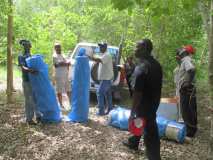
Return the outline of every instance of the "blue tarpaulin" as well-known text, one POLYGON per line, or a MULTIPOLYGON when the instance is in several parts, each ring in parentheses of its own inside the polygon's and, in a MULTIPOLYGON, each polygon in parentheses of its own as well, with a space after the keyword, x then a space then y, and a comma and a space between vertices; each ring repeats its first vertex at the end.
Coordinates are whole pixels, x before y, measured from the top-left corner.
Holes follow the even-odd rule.
POLYGON ((72 109, 68 116, 69 120, 73 122, 84 122, 88 121, 89 103, 89 98, 90 78, 90 73, 89 60, 87 56, 86 55, 86 51, 84 48, 80 48, 79 52, 75 58, 76 61, 74 67, 74 71, 72 85, 72 98, 71 96, 72 102, 72 109))
POLYGON ((29 74, 29 76, 30 82, 32 86, 32 90, 35 97, 35 101, 37 109, 41 116, 41 121, 44 122, 60 122, 61 118, 60 115, 60 111, 56 97, 54 89, 49 79, 48 74, 48 66, 43 60, 43 56, 39 55, 34 55, 26 59, 27 65, 28 67, 38 71, 38 73, 36 74, 29 74))

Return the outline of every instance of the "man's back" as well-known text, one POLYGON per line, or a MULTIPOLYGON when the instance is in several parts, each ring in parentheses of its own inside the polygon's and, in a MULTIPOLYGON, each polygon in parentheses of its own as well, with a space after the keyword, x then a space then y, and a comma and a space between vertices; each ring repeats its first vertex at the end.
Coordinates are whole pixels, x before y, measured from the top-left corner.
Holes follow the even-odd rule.
POLYGON ((150 56, 146 58, 142 60, 141 60, 140 64, 136 67, 134 74, 136 76, 135 79, 135 90, 142 92, 142 97, 140 101, 140 106, 137 113, 140 114, 137 116, 140 116, 152 118, 156 116, 156 112, 158 108, 158 106, 160 102, 161 93, 162 83, 162 70, 160 64, 151 56, 150 56))

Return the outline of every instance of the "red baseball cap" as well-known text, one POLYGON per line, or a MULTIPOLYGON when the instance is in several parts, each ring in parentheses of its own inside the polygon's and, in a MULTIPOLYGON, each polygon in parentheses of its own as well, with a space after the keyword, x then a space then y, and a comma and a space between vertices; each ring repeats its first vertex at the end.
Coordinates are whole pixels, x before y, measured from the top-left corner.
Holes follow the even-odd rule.
POLYGON ((190 54, 195 54, 196 50, 195 47, 194 49, 192 45, 187 45, 182 48, 184 49, 190 54))

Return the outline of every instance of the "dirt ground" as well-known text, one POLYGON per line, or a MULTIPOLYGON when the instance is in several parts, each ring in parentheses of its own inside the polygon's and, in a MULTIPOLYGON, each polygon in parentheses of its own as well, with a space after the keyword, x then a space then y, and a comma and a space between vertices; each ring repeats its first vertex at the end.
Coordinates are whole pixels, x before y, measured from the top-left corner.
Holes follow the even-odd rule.
MULTIPOLYGON (((0 160, 134 160, 145 160, 144 149, 143 142, 140 148, 140 152, 134 152, 122 145, 122 141, 128 138, 129 134, 127 131, 122 131, 107 125, 107 116, 99 117, 95 115, 96 111, 94 98, 91 102, 89 117, 89 121, 85 124, 64 122, 57 124, 41 124, 34 126, 28 126, 24 121, 23 95, 20 91, 15 92, 15 103, 10 105, 5 104, 5 92, 0 92, 0 160)), ((207 95, 202 93, 203 94, 198 94, 198 111, 199 115, 198 119, 199 123, 199 130, 195 138, 189 143, 179 144, 173 141, 161 140, 161 150, 162 160, 206 160, 209 153, 208 140, 210 133, 210 125, 208 121, 209 112, 208 112, 207 108, 209 104, 209 100, 207 95)), ((125 99, 125 104, 126 102, 126 96, 125 99)))

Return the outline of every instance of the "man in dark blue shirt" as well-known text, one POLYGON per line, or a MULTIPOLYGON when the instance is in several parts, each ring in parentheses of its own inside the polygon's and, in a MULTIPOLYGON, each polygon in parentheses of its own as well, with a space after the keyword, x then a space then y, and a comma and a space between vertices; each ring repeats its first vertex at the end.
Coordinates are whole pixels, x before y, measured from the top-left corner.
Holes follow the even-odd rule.
MULTIPOLYGON (((162 83, 162 70, 160 64, 153 58, 151 54, 153 47, 152 42, 148 39, 144 39, 136 44, 135 56, 139 59, 139 63, 136 67, 132 76, 132 80, 131 84, 133 89, 133 104, 131 112, 130 120, 136 117, 141 117, 145 119, 146 123, 144 135, 144 141, 146 149, 146 153, 149 160, 160 160, 160 142, 159 138, 157 125, 156 120, 156 113, 160 102, 162 83)), ((127 146, 131 149, 137 150, 138 148, 141 136, 131 136, 126 143, 123 144, 127 146)))
POLYGON ((38 72, 34 70, 27 67, 26 60, 26 59, 32 55, 30 53, 31 45, 30 41, 26 40, 22 40, 18 43, 20 43, 20 45, 24 47, 24 51, 23 55, 19 55, 18 58, 18 63, 22 70, 22 80, 23 90, 25 98, 25 107, 26 121, 29 125, 33 125, 36 124, 33 120, 34 114, 36 114, 37 121, 38 119, 39 121, 39 117, 37 113, 36 112, 36 108, 34 100, 34 97, 32 91, 31 85, 29 79, 29 75, 27 74, 35 74, 38 72))

